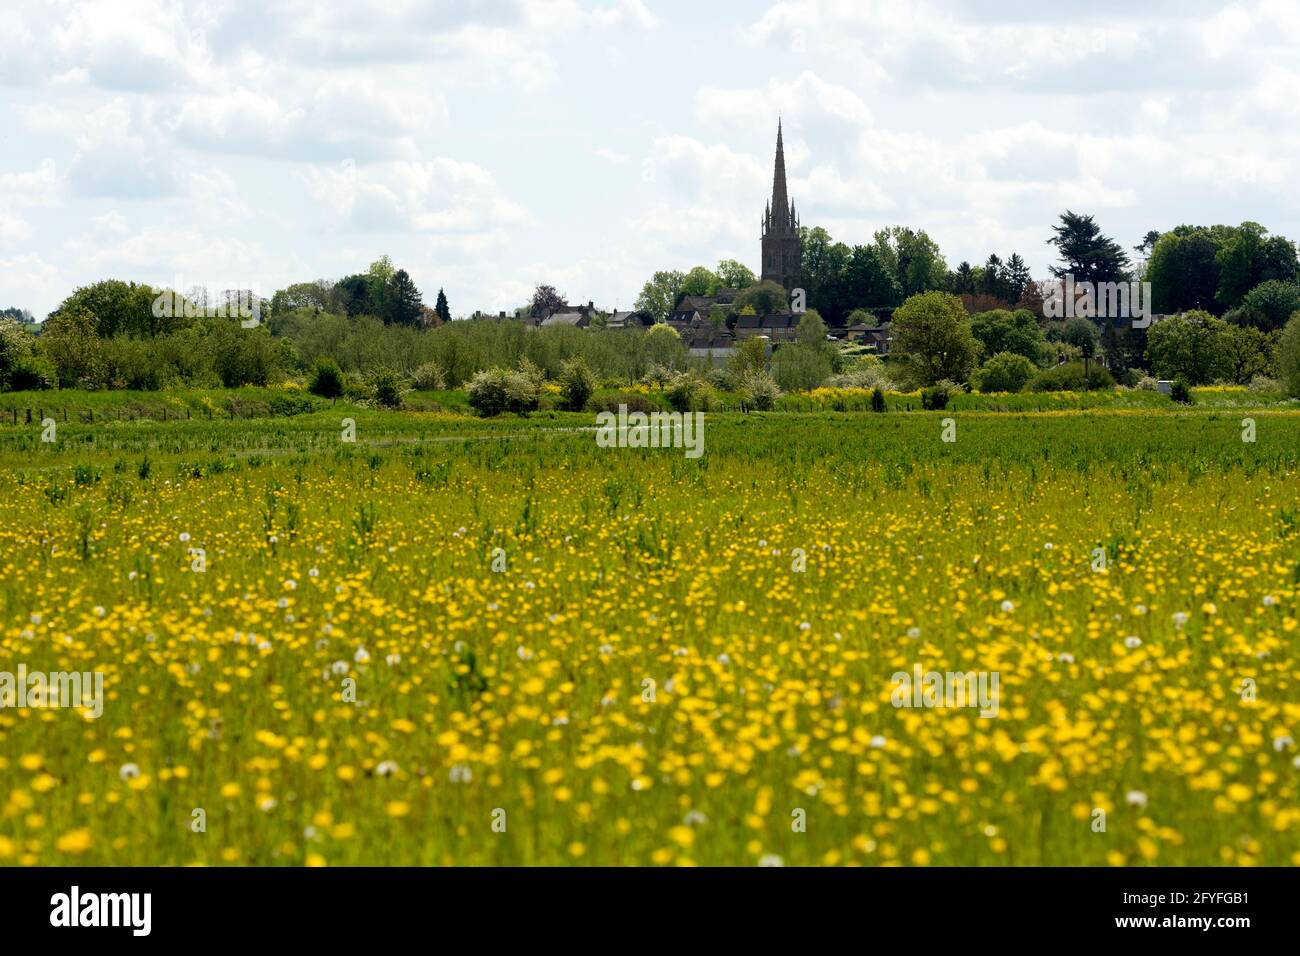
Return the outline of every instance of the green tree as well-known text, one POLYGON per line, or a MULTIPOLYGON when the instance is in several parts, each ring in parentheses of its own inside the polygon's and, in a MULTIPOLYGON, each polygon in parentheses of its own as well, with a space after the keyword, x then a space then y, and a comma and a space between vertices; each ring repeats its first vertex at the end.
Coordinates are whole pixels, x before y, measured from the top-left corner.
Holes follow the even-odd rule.
POLYGON ((594 393, 597 385, 596 375, 582 356, 576 356, 564 361, 558 381, 566 407, 572 411, 582 411, 594 393))
POLYGON ((385 313, 383 317, 386 323, 409 326, 418 326, 422 317, 423 307, 422 295, 405 270, 399 268, 393 274, 387 285, 385 300, 385 313))
POLYGON ((680 291, 683 295, 694 296, 711 296, 715 294, 720 285, 719 277, 704 266, 696 266, 688 272, 681 283, 680 291))
POLYGON ((102 340, 96 333, 96 319, 88 310, 62 307, 44 323, 39 343, 41 351, 54 367, 60 388, 98 389, 107 386, 107 369, 105 352, 102 340))
POLYGON ((943 380, 965 381, 976 361, 979 346, 972 333, 970 323, 960 299, 948 293, 931 291, 910 296, 894 313, 891 330, 893 339, 892 354, 914 383, 927 386, 943 380))
POLYGON ((1278 374, 1287 393, 1292 397, 1300 398, 1300 312, 1290 318, 1283 329, 1275 351, 1275 362, 1278 374))
POLYGON ((1143 279, 1151 284, 1153 311, 1159 315, 1192 310, 1217 310, 1216 292, 1219 284, 1219 266, 1218 261, 1219 239, 1213 231, 1200 227, 1182 225, 1159 236, 1148 258, 1143 279))
POLYGON ((800 318, 796 333, 796 340, 802 345, 825 350, 828 346, 827 337, 827 326, 818 311, 814 309, 807 309, 800 318))
POLYGON ((155 309, 154 304, 161 292, 148 286, 116 280, 104 280, 77 289, 59 305, 54 314, 87 312, 91 317, 95 333, 106 339, 120 334, 138 337, 151 337, 184 328, 195 316, 185 314, 185 299, 181 297, 179 306, 170 296, 155 309))
POLYGON ((663 322, 676 306, 681 296, 686 276, 679 271, 661 271, 655 273, 645 284, 635 303, 635 308, 652 316, 655 322, 663 322))
POLYGON ((749 287, 738 294, 733 304, 733 312, 741 313, 747 307, 752 308, 757 315, 768 315, 786 311, 789 307, 786 291, 778 283, 768 280, 749 287))
POLYGON ((1060 217, 1059 225, 1053 226, 1054 235, 1047 244, 1055 246, 1063 265, 1059 267, 1052 267, 1051 271, 1058 279, 1072 274, 1076 282, 1118 282, 1126 279, 1129 262, 1127 255, 1118 243, 1102 234, 1093 217, 1066 210, 1060 217))
POLYGON ((734 381, 743 381, 751 376, 765 373, 767 361, 766 351, 768 347, 762 338, 750 337, 741 340, 737 345, 735 351, 727 363, 727 370, 734 381))
POLYGON ((782 391, 807 391, 818 387, 832 374, 832 361, 825 349, 799 343, 783 344, 774 350, 772 357, 772 377, 782 391))
POLYGON ((304 282, 292 284, 274 293, 270 302, 270 312, 272 316, 282 315, 298 309, 307 308, 323 311, 330 309, 334 304, 334 284, 325 279, 312 282, 304 282))
MULTIPOLYGON (((903 300, 902 290, 895 276, 889 271, 876 248, 872 246, 859 245, 852 248, 845 270, 844 278, 845 298, 853 307, 882 308, 896 308, 903 300)), ((854 324, 846 319, 846 324, 854 324)))
POLYGON ((663 322, 652 326, 644 333, 643 342, 646 364, 655 364, 669 368, 680 367, 684 362, 687 351, 676 330, 663 322))
POLYGON ((722 287, 737 290, 746 288, 757 283, 758 278, 747 266, 733 259, 725 259, 720 261, 716 270, 716 274, 722 287))
POLYGON ((1227 323, 1204 311, 1196 310, 1154 323, 1148 330, 1147 356, 1156 374, 1165 379, 1184 378, 1191 386, 1203 385, 1227 378, 1232 374, 1224 336, 1229 327, 1227 323))
POLYGON ((447 298, 443 289, 439 288, 435 304, 435 312, 440 320, 444 323, 452 322, 452 317, 447 298))
POLYGON ((1018 354, 1036 364, 1041 360, 1045 339, 1036 317, 1027 310, 1008 311, 999 309, 976 314, 971 317, 971 332, 981 345, 984 356, 991 356, 1005 352, 1018 354))
POLYGON ((1219 283, 1216 295, 1217 303, 1225 310, 1238 307, 1250 291, 1261 284, 1272 281, 1291 283, 1300 277, 1300 270, 1294 244, 1282 236, 1268 236, 1268 230, 1258 223, 1248 221, 1233 229, 1224 228, 1221 233, 1223 237, 1217 252, 1216 259, 1219 269, 1219 283))
POLYGON ((831 322, 839 324, 852 306, 846 283, 846 275, 852 252, 844 243, 833 241, 825 229, 801 227, 800 232, 802 238, 800 287, 805 290, 807 303, 822 312, 831 322))
POLYGON ((1004 282, 1005 300, 1013 304, 1020 302, 1025 290, 1032 281, 1032 275, 1026 263, 1018 254, 1013 253, 1007 261, 1004 273, 1004 282))
POLYGON ((943 289, 946 284, 948 268, 938 246, 924 230, 914 230, 908 227, 893 226, 877 231, 874 236, 875 248, 885 269, 894 276, 902 296, 909 297, 926 291, 943 289))
POLYGON ((1036 365, 1022 354, 1010 352, 1000 352, 991 357, 975 376, 978 390, 983 393, 1022 391, 1035 374, 1036 365))
POLYGON ((309 392, 318 396, 331 399, 341 397, 344 391, 344 376, 336 361, 330 356, 320 356, 315 361, 312 368, 308 386, 309 392))
POLYGON ((1220 345, 1224 352, 1229 379, 1236 384, 1247 386, 1256 375, 1268 375, 1270 364, 1270 353, 1275 335, 1268 334, 1255 327, 1240 326, 1229 323, 1223 330, 1220 339, 1220 345))
POLYGON ((1278 280, 1268 280, 1255 287, 1243 297, 1240 310, 1233 314, 1239 317, 1241 323, 1250 325, 1265 331, 1279 330, 1300 307, 1300 285, 1278 280))

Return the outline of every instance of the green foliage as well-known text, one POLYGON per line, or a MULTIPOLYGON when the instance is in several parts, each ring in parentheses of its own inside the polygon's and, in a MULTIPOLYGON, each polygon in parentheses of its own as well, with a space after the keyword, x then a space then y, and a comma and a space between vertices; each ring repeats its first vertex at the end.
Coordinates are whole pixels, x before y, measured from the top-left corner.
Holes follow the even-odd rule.
POLYGON ((1173 401, 1180 404, 1188 405, 1193 404, 1193 399, 1190 388, 1186 380, 1180 377, 1172 382, 1170 395, 1173 401))
POLYGON ((580 355, 564 361, 558 381, 566 408, 573 411, 582 411, 596 390, 597 382, 595 374, 580 355))
POLYGON ((826 324, 817 310, 809 308, 804 312, 800 318, 796 333, 796 339, 799 344, 810 347, 827 348, 827 328, 826 324))
POLYGON ((710 296, 716 293, 721 284, 717 275, 706 267, 698 266, 693 268, 685 275, 679 290, 682 295, 693 296, 710 296))
POLYGON ((735 260, 725 259, 720 261, 715 271, 721 285, 726 288, 737 290, 743 289, 755 284, 758 280, 752 271, 745 265, 735 260))
POLYGON ((331 358, 327 356, 319 356, 313 365, 308 386, 308 390, 313 394, 328 399, 334 399, 342 396, 344 392, 344 376, 337 363, 331 358))
POLYGON ((984 356, 992 356, 1001 353, 1013 353, 1024 357, 1035 364, 1041 360, 1045 340, 1036 316, 1027 310, 1021 309, 1016 311, 996 310, 976 314, 971 317, 971 333, 980 344, 984 356))
POLYGON ((1295 312, 1300 309, 1300 284, 1275 280, 1269 280, 1257 286, 1244 296, 1238 316, 1240 324, 1249 325, 1265 331, 1280 329, 1295 312))
POLYGON ((643 333, 643 352, 646 363, 671 368, 681 367, 688 353, 685 345, 675 329, 663 322, 652 326, 643 333))
POLYGON ((874 250, 885 273, 893 279, 897 286, 899 297, 905 299, 924 292, 942 289, 946 283, 948 267, 937 245, 924 230, 916 230, 902 226, 892 226, 874 233, 874 250))
POLYGON ((933 291, 911 296, 894 314, 892 355, 912 381, 920 385, 930 385, 942 380, 965 381, 975 365, 979 346, 971 331, 971 323, 959 298, 948 293, 933 291))
POLYGON ((1197 310, 1181 315, 1172 316, 1154 324, 1148 330, 1147 355, 1156 374, 1165 379, 1184 378, 1191 385, 1202 385, 1230 378, 1234 371, 1230 366, 1225 337, 1230 327, 1223 321, 1206 312, 1197 310))
POLYGON ((1058 279, 1072 274, 1076 282, 1118 282, 1126 279, 1129 262, 1127 255, 1118 243, 1102 234, 1093 217, 1066 210, 1053 228, 1054 236, 1047 241, 1056 248, 1063 265, 1051 269, 1058 279))
POLYGON ((375 402, 382 407, 394 409, 401 407, 405 390, 405 382, 399 374, 392 369, 383 368, 372 371, 368 383, 375 402))
POLYGON ((983 393, 1002 392, 1021 392, 1036 373, 1036 365, 1022 354, 1011 352, 1001 352, 992 356, 976 374, 975 379, 978 390, 983 393))
POLYGON ((1281 236, 1268 236, 1268 230, 1258 223, 1248 221, 1226 233, 1216 255, 1216 261, 1219 267, 1219 286, 1215 296, 1221 308, 1230 309, 1242 304, 1247 294, 1260 285, 1270 281, 1293 282, 1300 276, 1300 268, 1293 243, 1281 236))
POLYGON ((781 285, 770 280, 766 280, 746 288, 739 293, 733 303, 733 311, 738 312, 746 308, 752 308, 757 315, 767 315, 787 311, 789 307, 787 292, 781 285))
POLYGON ((46 321, 40 343, 41 350, 54 367, 60 388, 97 389, 107 385, 107 368, 102 341, 95 331, 96 320, 93 314, 84 309, 63 308, 46 321))
POLYGON ((1283 329, 1276 347, 1274 358, 1278 376, 1287 394, 1294 398, 1300 398, 1300 312, 1290 318, 1283 329))
POLYGON ((652 316, 655 322, 663 322, 678 302, 682 294, 682 289, 686 276, 678 271, 661 271, 656 273, 644 285, 641 293, 635 301, 635 308, 652 316))
POLYGON ((950 394, 948 386, 935 384, 922 389, 920 397, 922 410, 942 410, 946 408, 949 402, 950 394))
POLYGON ((1112 375, 1096 362, 1088 363, 1085 376, 1085 362, 1071 362, 1041 370, 1028 382, 1029 391, 1041 392, 1100 390, 1113 389, 1116 383, 1112 375))
POLYGON ((155 309, 154 304, 161 291, 145 285, 114 280, 106 280, 78 288, 58 306, 51 317, 89 315, 94 333, 102 337, 109 338, 120 334, 138 337, 148 337, 178 330, 195 317, 195 305, 182 297, 167 296, 166 308, 155 309), (156 316, 155 311, 165 313, 156 316))
POLYGON ((665 397, 674 410, 684 412, 709 411, 713 400, 713 390, 706 380, 694 373, 687 372, 676 375, 665 390, 665 397))
POLYGON ((817 388, 827 380, 833 371, 831 357, 824 345, 806 345, 800 342, 783 344, 773 350, 770 373, 782 391, 807 391, 817 388))
POLYGON ((752 375, 764 373, 767 362, 767 345, 764 340, 758 337, 750 337, 741 340, 736 346, 733 355, 728 359, 727 369, 733 379, 740 381, 752 375))
POLYGON ((781 393, 780 387, 771 376, 761 372, 749 375, 741 382, 739 391, 745 404, 751 408, 761 411, 768 411, 773 409, 781 393))
POLYGON ((871 408, 874 413, 884 413, 886 410, 886 402, 884 393, 879 387, 872 389, 871 402, 871 408))
POLYGON ((15 385, 13 379, 20 369, 25 369, 23 381, 30 381, 31 366, 35 353, 35 341, 33 336, 24 326, 10 318, 0 318, 0 390, 9 389, 31 388, 30 385, 15 385))
POLYGON ((476 372, 467 385, 468 404, 482 416, 489 417, 502 413, 507 408, 506 381, 507 370, 499 368, 492 368, 476 372))
POLYGON ((414 372, 412 376, 412 384, 415 389, 423 391, 439 391, 446 388, 446 373, 439 363, 430 361, 420 365, 414 372))
POLYGON ((494 367, 475 374, 467 388, 469 405, 486 418, 507 411, 523 414, 537 409, 540 401, 540 386, 531 370, 510 370, 494 367))
POLYGON ((388 281, 384 301, 383 319, 390 324, 415 326, 420 324, 423 311, 423 303, 421 294, 405 270, 397 269, 388 281))
POLYGON ((1216 295, 1219 279, 1217 255, 1221 240, 1211 229, 1184 225, 1160 235, 1149 257, 1143 278, 1151 284, 1153 311, 1159 315, 1193 310, 1211 310, 1216 308, 1216 295))

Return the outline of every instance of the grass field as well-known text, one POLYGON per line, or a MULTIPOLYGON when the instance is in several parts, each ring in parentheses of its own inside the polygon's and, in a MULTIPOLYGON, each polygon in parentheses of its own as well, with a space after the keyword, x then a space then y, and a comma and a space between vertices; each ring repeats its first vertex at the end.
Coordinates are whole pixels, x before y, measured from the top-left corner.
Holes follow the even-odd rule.
POLYGON ((1272 409, 905 413, 709 414, 702 458, 672 449, 597 448, 590 415, 560 413, 482 421, 457 414, 322 408, 286 417, 65 421, 45 444, 38 423, 0 424, 0 670, 103 672, 103 716, 56 708, 0 709, 0 864, 179 864, 1300 864, 1300 633, 1300 413, 1272 409), (892 675, 922 670, 997 673, 999 709, 894 707, 892 675), (356 443, 341 441, 343 415, 356 420, 356 443), (1243 413, 1255 420, 1256 441, 1243 442, 1243 413), (955 420, 955 442, 941 440, 946 416, 955 420))

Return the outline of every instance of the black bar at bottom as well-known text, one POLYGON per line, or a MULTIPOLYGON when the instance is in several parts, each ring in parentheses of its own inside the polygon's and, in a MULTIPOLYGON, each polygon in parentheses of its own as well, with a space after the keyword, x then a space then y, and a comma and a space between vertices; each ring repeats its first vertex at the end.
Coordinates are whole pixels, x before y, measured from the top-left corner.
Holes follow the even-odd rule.
POLYGON ((1279 933, 1292 925, 1297 873, 1288 869, 583 869, 239 869, 69 868, 0 871, 0 904, 7 940, 39 936, 55 941, 72 933, 130 943, 152 938, 169 944, 291 940, 296 944, 380 943, 414 935, 450 945, 468 933, 494 945, 515 937, 530 944, 617 940, 667 943, 685 933, 694 943, 710 939, 732 946, 746 938, 770 945, 783 936, 806 945, 831 933, 863 934, 874 941, 966 929, 988 942, 1041 940, 1043 931, 1062 939, 1143 937, 1181 939, 1193 934, 1227 944, 1255 931, 1279 933))

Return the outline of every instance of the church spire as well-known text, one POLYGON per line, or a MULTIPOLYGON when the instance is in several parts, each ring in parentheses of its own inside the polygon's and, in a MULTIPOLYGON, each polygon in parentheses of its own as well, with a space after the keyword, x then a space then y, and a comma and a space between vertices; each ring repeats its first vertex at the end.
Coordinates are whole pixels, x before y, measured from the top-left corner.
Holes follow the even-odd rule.
POLYGON ((774 170, 773 193, 770 207, 776 229, 781 232, 791 231, 791 207, 788 197, 783 142, 782 120, 779 118, 774 170))
POLYGON ((802 267, 802 253, 795 208, 788 197, 782 122, 779 117, 771 201, 765 210, 762 243, 761 280, 776 282, 788 290, 799 285, 802 267))

